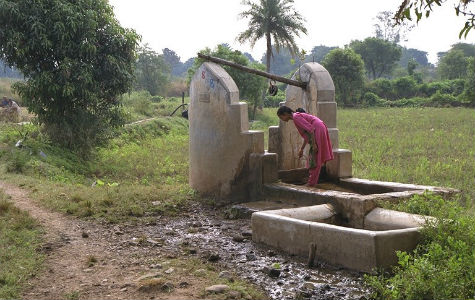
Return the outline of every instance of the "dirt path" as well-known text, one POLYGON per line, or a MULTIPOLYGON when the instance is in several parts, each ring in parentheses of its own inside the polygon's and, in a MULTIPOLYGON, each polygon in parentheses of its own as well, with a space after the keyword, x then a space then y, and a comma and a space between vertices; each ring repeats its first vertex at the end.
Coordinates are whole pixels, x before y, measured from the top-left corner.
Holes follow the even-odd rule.
MULTIPOLYGON (((11 199, 17 207, 27 212, 41 224, 45 231, 45 243, 42 250, 46 255, 45 267, 36 277, 30 280, 23 294, 23 299, 138 299, 151 298, 147 293, 140 293, 136 286, 137 278, 150 271, 147 262, 162 256, 161 251, 149 243, 138 247, 132 247, 135 234, 124 233, 118 226, 104 225, 90 221, 85 221, 47 210, 37 204, 28 197, 28 192, 13 185, 0 181, 0 187, 11 199), (98 262, 89 264, 91 256, 95 258, 98 262)), ((186 288, 175 290, 173 294, 162 294, 157 297, 163 299, 178 297, 187 298, 195 296, 199 292, 191 286, 186 288)))
POLYGON ((166 278, 176 286, 171 293, 143 291, 138 287, 137 279, 146 273, 157 272, 154 266, 158 263, 164 266, 159 272, 163 274, 169 261, 177 258, 182 261, 199 258, 206 262, 211 253, 217 257, 212 263, 217 270, 227 270, 259 286, 273 299, 292 299, 296 297, 312 299, 365 299, 367 294, 362 284, 361 274, 349 272, 320 263, 316 268, 308 269, 303 260, 251 242, 249 237, 250 231, 249 219, 225 220, 221 210, 206 209, 197 204, 179 217, 171 218, 158 216, 156 221, 146 225, 108 225, 88 220, 86 221, 47 210, 28 197, 28 192, 13 185, 0 181, 0 189, 10 196, 17 207, 26 211, 42 225, 46 232, 43 250, 46 254, 45 268, 34 278, 30 280, 23 295, 23 299, 194 299, 202 297, 204 288, 202 279, 196 277, 184 268, 175 267, 175 272, 166 278), (265 266, 269 266, 274 263, 282 264, 283 273, 277 278, 272 278, 262 271, 265 266), (92 266, 88 266, 88 260, 92 256, 98 261, 92 266), (309 283, 311 288, 306 288, 302 294, 302 287, 309 283), (245 239, 235 237, 247 233, 245 239))

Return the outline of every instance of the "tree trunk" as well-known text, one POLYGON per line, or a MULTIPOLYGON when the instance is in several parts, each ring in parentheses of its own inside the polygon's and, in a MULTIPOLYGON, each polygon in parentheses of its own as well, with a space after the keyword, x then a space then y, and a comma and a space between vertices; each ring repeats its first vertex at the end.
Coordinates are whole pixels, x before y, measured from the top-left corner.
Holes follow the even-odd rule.
POLYGON ((267 46, 266 59, 266 72, 270 72, 270 65, 272 53, 271 39, 270 32, 267 32, 266 35, 267 46))

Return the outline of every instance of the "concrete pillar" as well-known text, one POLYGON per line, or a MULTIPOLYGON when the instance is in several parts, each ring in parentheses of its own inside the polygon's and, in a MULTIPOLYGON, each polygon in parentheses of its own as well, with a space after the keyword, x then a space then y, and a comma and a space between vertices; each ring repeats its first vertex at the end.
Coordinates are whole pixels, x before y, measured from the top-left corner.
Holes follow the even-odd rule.
POLYGON ((262 182, 262 163, 255 156, 250 160, 251 154, 264 156, 264 136, 262 131, 249 131, 248 113, 247 104, 239 101, 239 91, 234 81, 224 69, 216 64, 205 61, 193 76, 190 86, 190 93, 191 101, 189 111, 190 137, 189 152, 190 162, 189 181, 191 187, 202 194, 214 196, 219 199, 224 199, 229 202, 240 201, 247 201, 251 193, 255 195, 256 191, 251 191, 251 185, 258 188, 253 181, 262 182))
MULTIPOLYGON (((294 74, 292 79, 308 82, 306 90, 293 86, 288 86, 286 90, 286 100, 285 105, 295 110, 300 107, 305 109, 307 113, 315 115, 325 122, 327 126, 332 146, 336 159, 331 164, 331 174, 334 178, 347 177, 351 177, 351 153, 349 150, 339 149, 339 141, 337 123, 337 105, 335 101, 335 88, 331 76, 325 68, 317 63, 305 63, 294 74)), ((274 152, 278 154, 279 162, 279 170, 288 170, 302 168, 306 167, 306 158, 298 159, 298 152, 303 142, 303 140, 296 129, 292 121, 286 123, 281 121, 278 128, 274 127, 269 128, 269 152, 274 152)))

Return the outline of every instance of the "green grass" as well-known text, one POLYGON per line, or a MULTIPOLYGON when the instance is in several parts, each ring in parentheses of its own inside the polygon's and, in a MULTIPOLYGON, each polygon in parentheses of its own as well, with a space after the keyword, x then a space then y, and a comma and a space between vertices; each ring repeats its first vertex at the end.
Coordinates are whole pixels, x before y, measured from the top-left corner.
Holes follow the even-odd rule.
POLYGON ((161 214, 174 215, 185 209, 191 199, 198 199, 188 185, 188 124, 186 120, 178 118, 162 118, 143 124, 125 127, 118 135, 106 144, 96 149, 89 158, 83 158, 70 151, 53 146, 40 134, 34 126, 30 126, 31 135, 36 137, 25 140, 27 148, 19 149, 12 146, 20 137, 21 127, 12 125, 0 125, 0 176, 31 189, 35 198, 46 206, 68 214, 106 220, 113 223, 130 220, 143 220, 161 214), (39 155, 41 150, 47 157, 39 155))
POLYGON ((23 284, 31 277, 36 274, 42 263, 43 257, 36 249, 40 246, 41 238, 41 230, 33 219, 26 213, 19 210, 9 201, 4 193, 0 190, 0 299, 19 299, 23 284))
MULTIPOLYGON (((450 187, 459 189, 471 199, 475 199, 475 132, 475 110, 466 108, 374 108, 370 109, 339 109, 337 113, 337 124, 339 131, 340 148, 352 150, 353 160, 353 176, 368 179, 450 187)), ((258 114, 258 120, 252 128, 267 131, 268 126, 278 125, 278 120, 275 114, 276 109, 265 108, 263 112, 258 114)))

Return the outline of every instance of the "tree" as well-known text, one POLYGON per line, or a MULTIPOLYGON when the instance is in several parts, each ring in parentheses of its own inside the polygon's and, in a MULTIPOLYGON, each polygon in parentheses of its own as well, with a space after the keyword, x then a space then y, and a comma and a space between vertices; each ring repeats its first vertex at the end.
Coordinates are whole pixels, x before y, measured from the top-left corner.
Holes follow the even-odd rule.
POLYGON ((239 15, 244 19, 249 18, 248 29, 238 35, 237 39, 241 44, 248 40, 253 48, 258 39, 265 37, 266 41, 266 71, 269 72, 271 63, 270 62, 272 55, 272 38, 274 41, 274 45, 277 51, 284 47, 290 50, 293 57, 299 51, 295 41, 295 36, 299 37, 301 33, 307 34, 307 30, 304 26, 304 18, 297 12, 293 9, 293 0, 260 0, 256 3, 246 0, 242 3, 250 8, 239 15))
POLYGON ((400 26, 394 26, 394 21, 392 18, 392 12, 388 11, 382 11, 377 14, 376 18, 377 22, 374 26, 375 30, 375 35, 377 38, 385 40, 394 43, 399 43, 401 39, 405 41, 407 33, 414 28, 414 25, 409 25, 405 22, 401 22, 400 26))
MULTIPOLYGON (((239 90, 240 99, 244 99, 253 104, 253 112, 251 119, 255 119, 256 110, 263 100, 262 95, 266 88, 267 87, 266 78, 252 74, 227 66, 222 66, 234 80, 239 90)), ((205 54, 232 61, 239 64, 257 69, 264 70, 265 66, 258 63, 251 63, 247 57, 238 50, 233 50, 227 45, 220 44, 212 51, 208 48, 205 49, 199 52, 205 54)), ((204 61, 199 58, 195 58, 193 65, 188 71, 188 81, 190 81, 196 71, 204 61)))
POLYGON ((467 75, 465 81, 465 85, 464 83, 465 88, 463 92, 460 96, 461 100, 464 102, 470 103, 472 106, 475 105, 475 57, 471 57, 467 59, 467 75))
MULTIPOLYGON (((411 12, 415 14, 418 23, 424 15, 427 19, 435 6, 440 6, 444 5, 448 2, 441 0, 403 0, 400 5, 394 17, 396 24, 401 25, 406 20, 412 21, 411 12)), ((459 39, 463 36, 466 38, 471 29, 475 28, 475 12, 472 11, 474 2, 474 0, 458 0, 455 6, 455 12, 457 16, 463 15, 466 19, 464 26, 459 33, 459 39)))
POLYGON ((442 79, 450 79, 465 78, 467 71, 467 59, 464 54, 461 50, 456 49, 454 50, 450 50, 447 55, 443 56, 439 63, 437 72, 442 79))
POLYGON ((323 61, 324 57, 332 50, 337 48, 339 48, 335 46, 331 47, 322 45, 318 46, 316 46, 312 48, 311 52, 306 59, 307 62, 313 61, 315 62, 319 62, 323 61))
POLYGON ((362 57, 368 74, 370 78, 375 79, 384 76, 384 75, 389 76, 392 72, 395 66, 395 64, 401 57, 401 48, 395 44, 378 38, 369 37, 362 41, 355 40, 350 43, 351 48, 362 57))
POLYGON ((162 55, 160 55, 145 45, 139 49, 136 70, 136 89, 147 90, 152 96, 159 95, 165 95, 167 85, 169 81, 170 73, 170 67, 165 61, 162 55))
POLYGON ((418 65, 418 64, 415 59, 412 59, 408 61, 407 65, 407 69, 408 73, 410 76, 414 75, 414 72, 418 65))
POLYGON ((123 28, 115 18, 112 8, 106 0, 87 1, 59 0, 0 0, 0 53, 8 64, 18 69, 24 74, 26 81, 18 82, 13 86, 30 111, 36 114, 40 124, 45 124, 44 128, 54 142, 73 148, 77 148, 94 144, 112 128, 123 124, 118 96, 130 90, 133 82, 137 41, 139 37, 133 30, 123 28))
POLYGON ((411 60, 415 60, 419 65, 424 66, 428 66, 429 64, 427 56, 427 52, 412 48, 408 48, 405 47, 401 48, 401 52, 402 51, 400 60, 399 61, 399 65, 403 67, 407 66, 409 61, 411 60))
POLYGON ((180 76, 183 72, 183 64, 180 59, 180 58, 176 53, 176 52, 168 48, 164 48, 162 51, 163 55, 163 58, 165 62, 169 67, 170 72, 172 76, 180 76))
POLYGON ((462 43, 457 43, 453 45, 452 46, 451 50, 461 50, 464 54, 465 57, 475 57, 475 46, 474 44, 462 43))
POLYGON ((351 49, 349 48, 344 49, 336 48, 338 49, 331 50, 325 57, 322 63, 323 65, 331 75, 335 85, 336 97, 337 102, 346 105, 357 102, 355 100, 360 98, 360 94, 364 84, 364 63, 360 56, 351 49))

